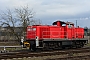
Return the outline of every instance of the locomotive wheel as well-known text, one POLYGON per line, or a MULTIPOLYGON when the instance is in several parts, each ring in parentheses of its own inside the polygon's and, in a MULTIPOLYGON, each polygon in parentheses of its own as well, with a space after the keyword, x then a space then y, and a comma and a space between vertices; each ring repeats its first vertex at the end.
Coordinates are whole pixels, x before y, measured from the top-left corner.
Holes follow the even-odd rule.
POLYGON ((80 45, 81 45, 82 48, 84 45, 83 41, 80 45))
POLYGON ((36 47, 34 43, 32 46, 32 50, 35 51, 36 51, 36 47))
POLYGON ((36 51, 36 47, 34 43, 33 45, 30 45, 29 50, 34 51, 36 51))
POLYGON ((65 49, 65 46, 62 46, 62 49, 65 49))
POLYGON ((48 50, 49 48, 47 43, 43 43, 43 48, 44 46, 43 50, 48 50))

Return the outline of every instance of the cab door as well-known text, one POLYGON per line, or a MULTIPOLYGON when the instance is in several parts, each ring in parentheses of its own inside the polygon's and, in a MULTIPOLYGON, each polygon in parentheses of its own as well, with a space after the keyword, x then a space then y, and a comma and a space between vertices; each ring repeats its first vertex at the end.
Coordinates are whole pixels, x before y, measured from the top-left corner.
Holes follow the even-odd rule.
POLYGON ((73 25, 72 24, 68 24, 67 27, 67 37, 68 39, 72 39, 75 38, 75 29, 73 25))

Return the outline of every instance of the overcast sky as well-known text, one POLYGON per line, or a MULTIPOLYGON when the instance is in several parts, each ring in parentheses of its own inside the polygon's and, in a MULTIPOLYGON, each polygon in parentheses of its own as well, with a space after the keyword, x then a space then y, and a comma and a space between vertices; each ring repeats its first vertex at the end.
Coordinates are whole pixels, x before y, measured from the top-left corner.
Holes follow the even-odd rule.
POLYGON ((85 27, 86 26, 90 28, 90 0, 0 0, 0 10, 3 10, 4 11, 8 8, 12 9, 22 6, 26 6, 27 4, 29 8, 33 9, 34 12, 36 12, 35 18, 38 19, 40 19, 41 20, 43 24, 53 24, 51 23, 57 20, 66 21, 70 21, 75 23, 76 25, 75 21, 76 22, 77 19, 78 25, 82 26, 80 27, 85 27))

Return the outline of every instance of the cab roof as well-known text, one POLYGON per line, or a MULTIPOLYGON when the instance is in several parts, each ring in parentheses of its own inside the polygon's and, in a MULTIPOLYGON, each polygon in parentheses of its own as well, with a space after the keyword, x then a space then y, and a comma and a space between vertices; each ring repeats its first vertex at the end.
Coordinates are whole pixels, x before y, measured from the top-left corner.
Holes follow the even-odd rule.
POLYGON ((55 21, 55 23, 54 21, 52 25, 56 25, 58 23, 56 22, 60 22, 62 24, 72 24, 73 25, 75 23, 70 22, 58 21, 55 21))

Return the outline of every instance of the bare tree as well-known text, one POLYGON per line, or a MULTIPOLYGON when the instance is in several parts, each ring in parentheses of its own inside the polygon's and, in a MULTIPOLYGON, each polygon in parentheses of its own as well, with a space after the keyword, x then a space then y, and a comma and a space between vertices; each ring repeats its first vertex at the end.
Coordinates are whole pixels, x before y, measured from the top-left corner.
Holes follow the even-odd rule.
POLYGON ((28 6, 25 7, 17 8, 13 9, 15 10, 13 11, 9 9, 7 9, 7 12, 3 12, 0 17, 1 26, 7 26, 9 30, 10 33, 14 35, 18 38, 19 41, 20 39, 20 37, 23 36, 25 37, 25 34, 27 26, 33 24, 31 25, 39 23, 40 24, 40 20, 38 20, 39 22, 36 22, 38 21, 33 19, 35 12, 34 13, 32 8, 32 10, 28 8, 28 6), (20 34, 18 36, 18 33, 16 33, 15 28, 18 26, 24 28, 22 29, 20 34))
POLYGON ((26 34, 26 29, 27 27, 30 23, 31 18, 33 18, 34 14, 33 10, 30 10, 27 5, 26 7, 18 8, 15 9, 16 15, 18 22, 21 22, 18 24, 22 26, 20 27, 23 27, 22 35, 24 36, 24 39, 26 34))
MULTIPOLYGON (((7 12, 3 12, 1 15, 0 13, 1 17, 0 15, 1 26, 8 27, 6 28, 10 30, 7 30, 10 34, 15 35, 19 40, 19 36, 16 34, 14 28, 15 30, 15 26, 17 21, 12 12, 10 9, 7 9, 7 12)), ((7 34, 6 33, 6 35, 7 35, 7 34)))

